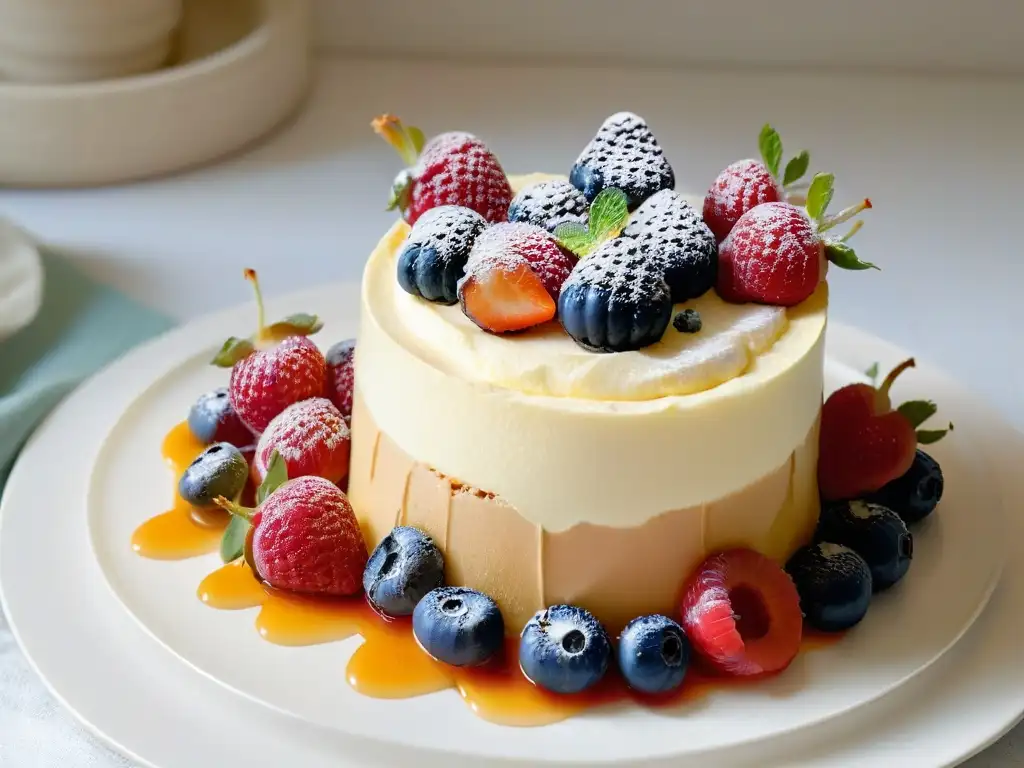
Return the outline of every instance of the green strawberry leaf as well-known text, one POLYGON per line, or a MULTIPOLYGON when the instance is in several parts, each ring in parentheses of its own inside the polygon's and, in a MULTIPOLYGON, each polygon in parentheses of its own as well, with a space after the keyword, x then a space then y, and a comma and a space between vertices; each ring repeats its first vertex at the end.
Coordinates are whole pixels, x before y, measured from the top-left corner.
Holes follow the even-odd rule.
POLYGON ((227 368, 231 368, 238 362, 247 357, 255 351, 255 347, 251 340, 234 337, 230 337, 224 344, 212 360, 211 364, 218 367, 227 368))
POLYGON ((937 430, 919 430, 916 432, 917 440, 920 445, 928 445, 939 441, 949 432, 953 431, 954 428, 951 422, 947 429, 937 430))
POLYGON ((827 259, 841 269, 853 270, 880 269, 875 264, 860 260, 853 249, 847 244, 839 242, 830 242, 825 245, 825 254, 827 259))
POLYGON ((232 516, 223 534, 220 546, 220 556, 223 563, 230 563, 244 555, 246 538, 251 524, 242 517, 232 516))
POLYGON ((423 131, 419 128, 415 126, 406 126, 406 132, 408 135, 410 143, 415 150, 416 156, 418 157, 422 150, 425 143, 425 137, 423 131))
POLYGON ((397 209, 404 211, 409 205, 411 201, 411 194, 413 185, 412 180, 412 175, 410 169, 405 169, 397 175, 392 185, 386 209, 389 211, 397 209))
POLYGON ((272 452, 265 476, 257 491, 256 497, 257 505, 262 504, 275 490, 288 481, 287 465, 279 452, 275 448, 272 452))
POLYGON ((590 207, 589 216, 589 232, 596 245, 612 237, 617 236, 625 226, 629 216, 627 195, 617 188, 608 188, 601 191, 595 198, 590 207))
POLYGON ((777 176, 783 152, 781 139, 778 133, 769 124, 765 124, 762 129, 759 136, 759 148, 763 162, 773 177, 777 176))
POLYGON ((783 180, 783 186, 787 186, 797 181, 804 176, 808 169, 810 160, 809 153, 805 150, 798 155, 792 158, 787 164, 785 168, 783 180))
POLYGON ((806 210, 811 219, 816 221, 821 219, 831 201, 833 194, 834 174, 818 173, 812 178, 807 194, 806 210))
POLYGON ((570 251, 580 258, 584 257, 594 250, 597 245, 586 226, 576 222, 564 222, 556 226, 552 236, 562 247, 570 251))
POLYGON ((873 384, 877 383, 879 372, 879 364, 876 360, 865 372, 865 375, 871 380, 873 384))
POLYGON ((291 336, 305 336, 317 333, 323 326, 323 322, 315 315, 302 313, 289 316, 284 319, 265 328, 263 338, 274 340, 282 340, 291 336))
POLYGON ((937 405, 931 401, 920 400, 916 401, 911 401, 901 404, 897 409, 910 423, 912 427, 917 428, 938 411, 937 405))

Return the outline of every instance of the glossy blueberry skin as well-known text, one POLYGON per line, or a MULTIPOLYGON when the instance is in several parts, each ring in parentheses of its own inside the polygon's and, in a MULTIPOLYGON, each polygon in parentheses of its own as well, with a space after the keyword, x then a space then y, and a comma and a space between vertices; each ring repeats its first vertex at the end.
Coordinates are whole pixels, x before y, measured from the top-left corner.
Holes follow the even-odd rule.
POLYGON ((428 593, 444 584, 444 563, 443 556, 431 537, 418 529, 407 526, 397 526, 376 547, 368 560, 363 576, 363 585, 367 598, 376 609, 385 615, 395 617, 412 615, 417 605, 428 593))
POLYGON ((503 647, 505 629, 502 615, 495 601, 487 595, 466 587, 441 587, 430 592, 421 599, 414 610, 412 619, 414 636, 419 644, 432 658, 452 666, 475 666, 485 663, 503 647))
POLYGON ((909 525, 915 524, 931 514, 941 500, 944 488, 944 478, 940 465, 927 453, 918 448, 912 467, 902 476, 892 481, 878 491, 868 496, 867 500, 883 505, 894 511, 909 525))
POLYGON ((225 441, 210 446, 199 455, 186 469, 178 482, 178 494, 194 508, 208 510, 216 508, 213 500, 220 495, 233 501, 244 489, 249 473, 249 466, 239 449, 225 441))
POLYGON ((871 570, 874 592, 884 591, 900 581, 910 568, 913 551, 913 538, 906 525, 894 511, 877 504, 856 500, 831 504, 822 510, 815 536, 815 542, 827 541, 843 545, 857 552, 867 563, 871 570))
POLYGON ((839 632, 853 627, 864 618, 870 605, 873 591, 871 571, 862 557, 849 548, 828 541, 803 547, 793 554, 785 568, 793 580, 800 598, 801 610, 808 625, 825 632, 839 632))
POLYGON ((200 396, 190 409, 187 420, 190 431, 201 442, 208 445, 218 442, 227 442, 240 448, 246 447, 256 442, 256 438, 251 431, 241 420, 231 405, 227 388, 218 388, 200 396))
POLYGON ((692 647, 681 626, 666 616, 656 614, 635 618, 627 625, 620 636, 617 651, 619 668, 628 685, 633 689, 648 694, 666 693, 679 687, 685 678, 691 655, 692 647))
POLYGON ((397 261, 397 280, 402 289, 411 294, 432 302, 448 305, 458 303, 457 283, 463 274, 470 251, 476 238, 487 224, 481 215, 468 208, 446 205, 427 210, 418 220, 400 249, 397 261))
POLYGON ((592 614, 581 608, 567 605, 556 605, 539 612, 529 621, 521 633, 519 651, 519 664, 524 675, 536 685, 556 693, 567 694, 579 693, 600 681, 606 672, 611 654, 611 645, 605 630, 592 614))

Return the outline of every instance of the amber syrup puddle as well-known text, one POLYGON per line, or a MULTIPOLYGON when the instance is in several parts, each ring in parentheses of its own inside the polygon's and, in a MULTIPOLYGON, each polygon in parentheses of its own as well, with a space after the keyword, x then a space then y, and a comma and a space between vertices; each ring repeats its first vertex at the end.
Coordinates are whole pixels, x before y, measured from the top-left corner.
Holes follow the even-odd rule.
MULTIPOLYGON (((631 701, 650 707, 679 706, 720 688, 755 684, 757 680, 717 676, 692 665, 681 688, 665 696, 643 696, 629 690, 612 663, 605 678, 591 690, 572 696, 553 694, 532 684, 519 670, 516 638, 508 639, 503 653, 484 666, 468 669, 456 668, 434 661, 416 643, 408 619, 389 620, 376 613, 362 597, 336 600, 283 592, 260 582, 243 558, 210 572, 197 589, 197 597, 209 607, 222 610, 259 609, 254 625, 265 641, 284 646, 302 646, 333 642, 359 635, 364 639, 349 660, 344 674, 349 685, 361 694, 375 698, 395 699, 408 698, 454 688, 475 714, 494 723, 518 726, 538 726, 560 721, 589 708, 631 701)), ((224 521, 197 520, 179 498, 174 508, 145 522, 133 535, 132 546, 140 555, 162 559, 177 559, 217 551, 224 521)), ((203 448, 181 423, 169 433, 163 444, 163 456, 177 477, 203 448)), ((838 635, 806 634, 802 651, 829 646, 838 639, 838 635)))

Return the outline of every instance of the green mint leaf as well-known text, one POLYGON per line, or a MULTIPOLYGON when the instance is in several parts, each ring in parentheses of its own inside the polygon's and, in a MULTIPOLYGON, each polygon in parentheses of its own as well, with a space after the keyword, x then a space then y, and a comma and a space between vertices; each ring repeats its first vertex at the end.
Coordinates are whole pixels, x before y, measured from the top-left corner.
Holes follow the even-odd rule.
POLYGON ((823 216, 832 198, 833 192, 834 174, 820 173, 814 176, 810 184, 807 194, 806 210, 811 219, 817 221, 823 216))
POLYGON ((872 384, 876 384, 878 379, 879 371, 879 362, 874 362, 865 372, 866 376, 871 380, 872 384))
POLYGON ((597 245, 587 228, 583 225, 576 222, 564 222, 556 226, 552 236, 562 247, 572 252, 578 257, 582 258, 590 253, 597 245))
POLYGON ((901 404, 897 409, 911 424, 912 427, 917 428, 938 411, 937 405, 933 402, 929 401, 920 400, 918 401, 911 401, 901 404))
POLYGON ((825 245, 825 254, 827 259, 841 269, 853 270, 880 269, 875 264, 860 260, 853 249, 845 243, 837 242, 830 242, 825 245))
POLYGON ((777 176, 783 152, 781 139, 778 133, 769 124, 765 124, 762 129, 759 136, 759 148, 762 159, 765 165, 773 177, 777 176))
POLYGON ((223 534, 220 546, 220 555, 222 562, 227 563, 233 562, 244 555, 246 538, 251 524, 243 518, 238 516, 232 516, 223 534))
POLYGON ((263 481, 257 490, 256 500, 258 505, 263 503, 267 497, 271 495, 275 490, 288 481, 287 465, 277 450, 273 450, 271 455, 265 476, 263 481))
POLYGON ((787 164, 785 168, 783 180, 783 186, 787 186, 797 181, 804 176, 808 169, 810 160, 809 153, 805 150, 798 155, 792 158, 787 164))
POLYGON ((281 340, 293 336, 305 336, 314 334, 323 328, 323 323, 316 315, 302 314, 295 314, 267 327, 264 331, 264 337, 273 340, 281 340))
POLYGON ((408 126, 406 129, 411 144, 414 149, 417 156, 420 154, 425 144, 425 137, 423 132, 420 128, 413 126, 408 126))
POLYGON ((937 430, 920 430, 916 431, 917 441, 920 445, 928 445, 939 441, 949 432, 953 431, 954 428, 951 422, 947 429, 937 430))
POLYGON ((255 351, 255 347, 249 339, 243 339, 235 337, 230 337, 224 344, 212 360, 211 364, 218 367, 227 368, 231 368, 239 361, 250 355, 255 351))
POLYGON ((595 198, 591 205, 589 213, 589 232, 596 245, 619 234, 624 227, 629 217, 627 196, 621 190, 614 188, 608 188, 601 191, 595 198))

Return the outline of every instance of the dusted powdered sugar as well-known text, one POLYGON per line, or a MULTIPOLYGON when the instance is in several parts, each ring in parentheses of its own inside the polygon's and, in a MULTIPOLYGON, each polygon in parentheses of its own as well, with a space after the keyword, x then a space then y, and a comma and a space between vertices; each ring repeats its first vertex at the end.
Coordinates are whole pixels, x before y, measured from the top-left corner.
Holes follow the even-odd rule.
POLYGON ((524 266, 529 267, 539 278, 552 297, 556 298, 576 262, 575 258, 565 253, 545 230, 537 225, 522 223, 502 223, 488 227, 477 238, 470 253, 460 285, 471 279, 484 279, 496 272, 510 274, 524 266))
POLYGON ((556 179, 536 183, 525 188, 515 197, 509 207, 509 221, 527 223, 540 226, 551 232, 561 223, 569 222, 587 225, 589 205, 585 197, 579 190, 566 180, 556 179))
POLYGON ((663 269, 658 260, 649 258, 648 254, 635 240, 622 237, 607 241, 586 258, 580 261, 573 270, 564 287, 579 284, 598 288, 610 292, 609 306, 621 303, 636 305, 664 301, 669 298, 669 288, 663 277, 663 269))
POLYGON ((272 454, 276 450, 287 463, 289 478, 304 475, 319 475, 333 481, 341 480, 347 470, 350 430, 338 408, 327 398, 313 398, 289 406, 271 422, 259 439, 254 458, 255 468, 261 478, 266 475, 272 454))
POLYGON ((490 222, 505 221, 512 196, 512 191, 506 175, 500 164, 483 142, 471 134, 463 132, 450 132, 437 135, 428 142, 412 172, 416 180, 412 194, 413 208, 419 210, 431 209, 441 205, 464 205, 476 211, 490 222))
POLYGON ((703 211, 703 216, 719 241, 724 239, 740 217, 747 211, 763 203, 774 202, 783 199, 783 194, 777 183, 762 162, 752 159, 745 159, 731 164, 718 176, 706 195, 703 211))
MULTIPOLYGON (((816 270, 820 276, 822 244, 806 216, 801 209, 787 203, 766 203, 750 210, 731 234, 722 248, 732 254, 731 263, 735 282, 741 287, 766 285, 778 282, 783 286, 805 282, 809 270, 816 270)), ((766 301, 773 297, 765 296, 766 301)))

